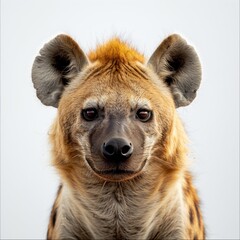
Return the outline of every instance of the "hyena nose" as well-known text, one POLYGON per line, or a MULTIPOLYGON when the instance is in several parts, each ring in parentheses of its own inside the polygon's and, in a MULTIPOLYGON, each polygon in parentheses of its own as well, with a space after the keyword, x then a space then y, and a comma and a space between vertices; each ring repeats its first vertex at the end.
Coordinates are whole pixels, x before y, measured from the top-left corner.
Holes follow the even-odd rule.
POLYGON ((106 159, 112 161, 120 161, 127 160, 131 156, 133 151, 133 147, 131 143, 122 138, 113 138, 108 141, 109 142, 104 143, 102 149, 102 153, 105 158, 106 159))

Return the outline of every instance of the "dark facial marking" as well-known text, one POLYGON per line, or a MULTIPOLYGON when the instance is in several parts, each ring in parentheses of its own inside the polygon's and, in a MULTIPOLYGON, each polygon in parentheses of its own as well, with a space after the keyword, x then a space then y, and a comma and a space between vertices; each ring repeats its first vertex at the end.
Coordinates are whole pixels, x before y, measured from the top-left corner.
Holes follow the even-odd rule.
POLYGON ((57 209, 58 208, 54 209, 52 216, 52 225, 54 229, 54 227, 56 222, 57 214, 57 209))
POLYGON ((58 190, 57 195, 59 195, 62 189, 62 186, 64 185, 60 184, 58 190))
MULTIPOLYGON (((57 207, 55 207, 55 203, 52 209, 51 215, 52 223, 52 227, 54 227, 56 222, 57 216, 57 207)), ((62 184, 60 184, 58 189, 57 196, 58 197, 62 190, 62 184)))
POLYGON ((191 224, 195 223, 194 222, 194 220, 193 211, 191 207, 189 210, 189 219, 191 224))
POLYGON ((197 235, 195 233, 193 240, 198 240, 197 235))
POLYGON ((195 201, 194 204, 196 212, 199 225, 200 228, 201 222, 201 218, 199 210, 198 202, 195 201))

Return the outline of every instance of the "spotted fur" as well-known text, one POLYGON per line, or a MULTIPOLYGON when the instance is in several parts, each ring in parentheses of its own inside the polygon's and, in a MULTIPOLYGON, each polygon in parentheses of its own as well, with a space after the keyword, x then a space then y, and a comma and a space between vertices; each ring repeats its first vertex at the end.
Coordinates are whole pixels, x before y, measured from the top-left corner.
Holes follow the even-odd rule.
POLYGON ((166 38, 147 63, 142 55, 126 43, 116 38, 98 47, 95 51, 91 51, 87 57, 74 40, 67 36, 60 35, 43 47, 33 66, 33 82, 41 101, 47 105, 58 106, 58 114, 50 132, 50 138, 52 145, 52 163, 57 170, 61 179, 61 183, 52 210, 48 227, 47 239, 205 239, 205 231, 198 197, 188 168, 187 151, 187 138, 183 127, 175 108, 188 104, 192 101, 199 86, 201 75, 199 61, 195 52, 178 34, 166 38), (116 177, 114 173, 106 176, 103 170, 109 169, 112 163, 105 163, 101 156, 99 147, 110 135, 124 136, 132 141, 134 148, 133 156, 125 163, 121 163, 124 169, 134 170, 132 174, 116 177), (89 122, 84 121, 81 111, 90 107, 99 109, 98 120, 89 122), (146 123, 140 122, 134 115, 139 108, 148 108, 152 110, 152 118, 146 123), (58 92, 58 98, 53 97, 54 90, 58 92), (54 55, 61 56, 61 60, 54 55))

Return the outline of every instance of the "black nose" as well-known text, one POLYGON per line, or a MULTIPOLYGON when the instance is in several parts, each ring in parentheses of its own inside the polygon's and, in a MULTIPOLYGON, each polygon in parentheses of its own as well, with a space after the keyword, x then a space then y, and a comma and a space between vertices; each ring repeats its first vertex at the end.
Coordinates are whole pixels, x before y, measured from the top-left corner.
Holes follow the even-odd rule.
POLYGON ((122 138, 113 138, 108 141, 109 142, 104 143, 102 149, 102 153, 105 158, 106 159, 112 161, 120 161, 127 160, 131 156, 133 151, 133 147, 131 143, 122 138))

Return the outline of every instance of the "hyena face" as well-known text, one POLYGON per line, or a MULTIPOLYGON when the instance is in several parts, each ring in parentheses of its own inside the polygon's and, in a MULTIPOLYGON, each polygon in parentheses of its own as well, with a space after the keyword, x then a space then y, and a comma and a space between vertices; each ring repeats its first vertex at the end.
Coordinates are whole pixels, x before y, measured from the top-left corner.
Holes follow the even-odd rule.
POLYGON ((68 36, 61 35, 45 45, 36 59, 33 68, 33 81, 39 98, 44 104, 58 107, 58 117, 53 129, 52 139, 55 147, 55 151, 59 153, 57 164, 67 166, 67 171, 73 168, 79 169, 79 173, 85 169, 91 171, 102 179, 110 181, 121 181, 130 179, 144 172, 153 161, 154 152, 162 152, 162 158, 167 135, 171 133, 174 119, 175 107, 187 105, 194 99, 200 82, 200 67, 197 56, 192 48, 181 38, 177 35, 172 35, 162 43, 149 60, 148 64, 144 63, 143 57, 133 49, 117 39, 111 41, 86 57, 77 44, 68 36))
POLYGON ((90 70, 84 79, 75 78, 75 87, 70 87, 63 96, 59 104, 60 123, 63 127, 64 131, 69 142, 75 143, 87 165, 98 175, 107 180, 125 180, 133 177, 142 171, 148 160, 153 146, 157 139, 161 136, 165 114, 160 112, 165 110, 161 103, 161 98, 167 100, 171 103, 167 111, 171 114, 174 109, 174 105, 168 94, 164 95, 154 87, 144 67, 137 63, 129 72, 111 73, 115 67, 111 66, 111 68, 106 67, 98 76, 89 77, 92 73, 90 70), (131 71, 134 71, 135 77, 131 71), (142 72, 139 75, 137 71, 142 72))

